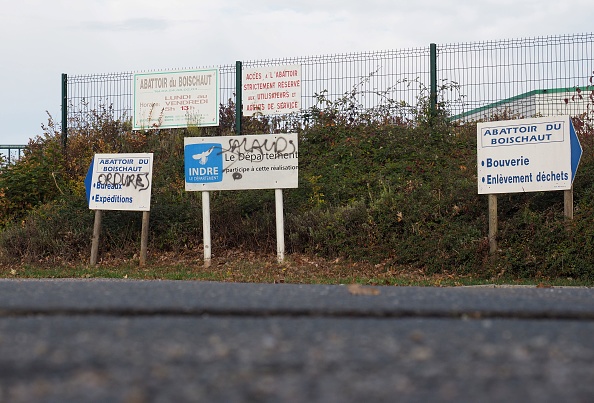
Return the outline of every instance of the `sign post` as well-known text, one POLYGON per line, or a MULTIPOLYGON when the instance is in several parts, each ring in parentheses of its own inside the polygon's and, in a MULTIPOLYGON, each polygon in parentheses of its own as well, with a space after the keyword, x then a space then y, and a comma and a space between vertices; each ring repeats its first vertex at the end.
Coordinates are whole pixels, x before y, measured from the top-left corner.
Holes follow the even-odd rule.
POLYGON ((284 260, 284 233, 282 188, 298 188, 298 136, 294 133, 287 134, 272 134, 214 137, 190 137, 184 139, 185 181, 185 191, 202 191, 205 265, 210 265, 210 229, 209 224, 210 220, 209 209, 208 192, 214 190, 275 189, 277 233, 277 256, 280 263, 284 260))
POLYGON ((282 189, 275 189, 275 204, 276 224, 277 234, 276 232, 277 244, 277 261, 281 264, 284 260, 285 249, 284 230, 284 221, 283 200, 283 196, 282 189))
POLYGON ((99 245, 99 240, 101 228, 102 214, 102 210, 95 210, 94 224, 93 229, 92 244, 90 262, 90 266, 95 266, 97 262, 99 245))
POLYGON ((207 269, 211 264, 212 253, 211 248, 211 237, 210 214, 210 195, 209 191, 201 191, 202 197, 202 204, 203 226, 203 237, 204 259, 204 265, 207 269))
MULTIPOLYGON (((281 66, 249 68, 242 72, 241 90, 242 95, 243 115, 250 116, 259 114, 264 115, 286 114, 296 112, 301 109, 301 90, 302 86, 301 65, 281 65, 281 66)), ((284 260, 284 239, 283 200, 282 189, 275 189, 275 197, 277 224, 277 255, 279 263, 284 260)))
POLYGON ((85 181, 86 192, 89 209, 96 211, 94 224, 90 264, 94 266, 97 262, 99 239, 101 225, 102 211, 107 210, 143 211, 141 239, 141 248, 140 265, 143 266, 146 262, 148 239, 148 231, 151 193, 152 187, 152 173, 153 153, 135 153, 133 154, 96 154, 89 168, 85 181))
POLYGON ((511 193, 560 190, 564 191, 565 216, 569 219, 573 218, 573 201, 572 186, 582 153, 582 149, 571 120, 570 116, 555 116, 551 117, 478 123, 477 128, 477 166, 478 194, 489 194, 489 237, 490 249, 492 253, 496 251, 497 219, 497 208, 496 193, 511 193))

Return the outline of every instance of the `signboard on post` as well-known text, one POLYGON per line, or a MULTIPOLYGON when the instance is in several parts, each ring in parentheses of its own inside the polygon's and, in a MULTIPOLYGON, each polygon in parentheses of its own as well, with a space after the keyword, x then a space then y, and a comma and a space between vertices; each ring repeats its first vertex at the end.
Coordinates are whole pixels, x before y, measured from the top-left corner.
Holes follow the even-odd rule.
POLYGON ((134 75, 134 105, 133 130, 139 130, 157 128, 176 128, 192 126, 219 126, 219 69, 209 69, 207 70, 193 70, 170 72, 146 73, 139 73, 134 75))
POLYGON ((298 188, 298 144, 297 133, 289 134, 277 134, 212 137, 189 137, 184 139, 185 179, 185 190, 190 191, 236 190, 247 189, 271 189, 298 188))
POLYGON ((243 70, 242 77, 242 89, 243 111, 243 116, 251 116, 258 113, 265 115, 278 114, 286 114, 299 111, 301 108, 301 65, 285 65, 283 66, 263 67, 247 69, 243 70))
POLYGON ((96 154, 85 180, 89 210, 117 210, 140 211, 150 211, 153 153, 134 153, 132 154, 96 154))
POLYGON ((477 127, 477 160, 478 194, 486 194, 563 190, 571 189, 581 156, 582 150, 569 115, 551 117, 479 123, 477 127))
POLYGON ((219 137, 192 137, 184 139, 185 179, 185 191, 202 191, 202 197, 204 246, 204 261, 207 268, 210 264, 211 257, 210 246, 210 210, 209 191, 217 190, 264 189, 275 189, 275 200, 277 239, 277 261, 282 262, 284 258, 284 222, 282 188, 298 188, 298 136, 294 133, 273 135, 269 134, 219 137))
POLYGON ((141 241, 140 263, 141 267, 146 263, 147 253, 152 177, 153 153, 133 153, 131 154, 96 154, 90 166, 85 179, 86 195, 90 210, 95 210, 95 216, 90 263, 94 266, 97 262, 102 211, 105 210, 143 211, 141 241))

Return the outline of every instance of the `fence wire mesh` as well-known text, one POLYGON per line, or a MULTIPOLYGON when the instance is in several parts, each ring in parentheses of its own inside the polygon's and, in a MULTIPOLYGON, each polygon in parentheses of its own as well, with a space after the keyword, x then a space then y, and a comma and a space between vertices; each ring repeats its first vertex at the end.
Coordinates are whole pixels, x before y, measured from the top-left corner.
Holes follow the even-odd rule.
MULTIPOLYGON (((243 68, 297 64, 302 65, 302 109, 306 110, 315 105, 320 95, 333 102, 352 93, 362 108, 373 108, 387 101, 413 109, 435 89, 439 103, 454 120, 468 121, 480 119, 487 120, 502 116, 528 117, 561 114, 577 115, 591 109, 594 102, 594 89, 592 79, 594 72, 594 33, 468 43, 437 45, 437 88, 431 88, 431 72, 430 47, 423 48, 247 61, 242 61, 243 68)), ((68 126, 74 125, 90 111, 102 108, 110 109, 117 119, 131 119, 133 107, 133 72, 120 73, 67 76, 67 101, 63 108, 67 108, 68 126)), ((236 98, 236 65, 218 65, 220 76, 220 100, 225 105, 236 98)), ((400 113, 406 113, 411 114, 403 107, 400 113)))
POLYGON ((25 146, 23 145, 0 145, 0 167, 17 161, 24 154, 25 146))
POLYGON ((495 115, 505 113, 521 117, 548 116, 560 114, 574 114, 586 110, 589 96, 568 102, 577 91, 592 91, 592 76, 594 72, 594 34, 578 34, 560 36, 445 45, 438 47, 438 73, 444 79, 458 83, 463 95, 463 101, 451 103, 450 113, 455 117, 466 120, 477 119, 491 119, 495 115))

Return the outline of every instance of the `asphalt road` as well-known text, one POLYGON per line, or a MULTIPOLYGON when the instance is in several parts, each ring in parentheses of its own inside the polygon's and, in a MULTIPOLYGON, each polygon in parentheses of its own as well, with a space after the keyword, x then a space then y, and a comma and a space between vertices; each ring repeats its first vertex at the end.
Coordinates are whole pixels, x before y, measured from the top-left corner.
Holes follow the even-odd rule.
POLYGON ((489 402, 590 402, 594 400, 594 288, 433 288, 401 287, 351 288, 344 286, 110 280, 0 280, 0 402, 489 402))

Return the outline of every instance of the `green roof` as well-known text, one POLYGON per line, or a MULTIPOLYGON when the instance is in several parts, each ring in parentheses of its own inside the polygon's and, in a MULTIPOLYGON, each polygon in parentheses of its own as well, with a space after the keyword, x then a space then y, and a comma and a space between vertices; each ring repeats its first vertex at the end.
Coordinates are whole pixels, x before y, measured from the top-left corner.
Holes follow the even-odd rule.
MULTIPOLYGON (((578 87, 572 87, 570 88, 559 88, 538 90, 534 90, 518 95, 499 101, 488 104, 454 116, 449 119, 453 120, 457 120, 462 119, 465 117, 480 113, 484 111, 495 109, 503 105, 516 101, 529 98, 535 95, 544 94, 554 94, 572 92, 576 92, 578 87)), ((594 91, 594 86, 587 86, 579 89, 582 91, 594 91)))

